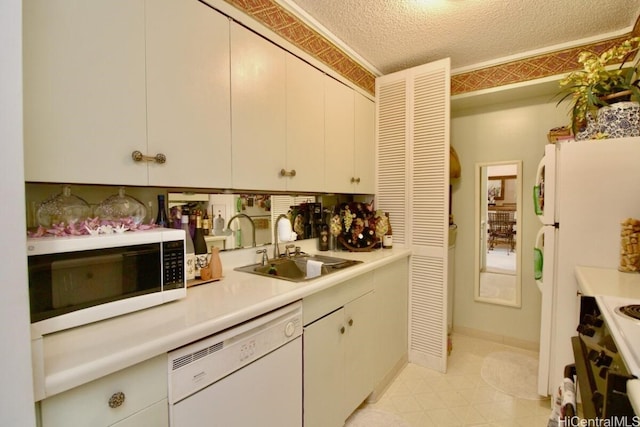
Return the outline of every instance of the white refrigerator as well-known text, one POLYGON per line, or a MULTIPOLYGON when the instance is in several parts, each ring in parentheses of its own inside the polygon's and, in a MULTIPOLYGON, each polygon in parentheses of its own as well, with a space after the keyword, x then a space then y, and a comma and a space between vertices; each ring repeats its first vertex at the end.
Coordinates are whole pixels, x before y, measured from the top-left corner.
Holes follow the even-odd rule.
POLYGON ((574 362, 570 338, 575 335, 579 319, 579 299, 577 281, 575 277, 575 266, 581 265, 617 269, 620 261, 620 223, 627 218, 640 218, 640 138, 621 138, 607 140, 569 141, 547 145, 536 174, 536 183, 533 190, 536 213, 543 224, 538 234, 534 251, 534 261, 537 284, 542 296, 540 337, 538 393, 542 395, 551 395, 562 379, 565 366, 574 362))

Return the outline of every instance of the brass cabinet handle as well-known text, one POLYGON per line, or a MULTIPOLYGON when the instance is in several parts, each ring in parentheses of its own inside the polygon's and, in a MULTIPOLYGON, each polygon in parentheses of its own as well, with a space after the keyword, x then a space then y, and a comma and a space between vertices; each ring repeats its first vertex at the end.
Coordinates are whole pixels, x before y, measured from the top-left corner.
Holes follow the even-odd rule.
POLYGON ((159 153, 154 156, 147 156, 142 154, 142 152, 136 150, 132 152, 132 159, 136 162, 146 161, 149 162, 155 162, 161 164, 165 163, 166 161, 166 157, 163 153, 159 153))
POLYGON ((293 169, 290 171, 288 171, 283 168, 280 172, 280 176, 286 176, 295 177, 296 175, 296 171, 297 170, 293 169))
POLYGON ((355 178, 357 177, 352 177, 351 179, 351 183, 357 183, 359 184, 361 180, 359 177, 355 178))
POLYGON ((343 325, 340 329, 340 333, 343 334, 344 334, 346 330, 344 326, 343 325))
POLYGON ((122 392, 115 392, 110 398, 108 402, 109 407, 111 408, 115 408, 119 407, 124 403, 125 399, 126 398, 124 393, 122 392))
POLYGON ((350 325, 348 326, 353 326, 354 321, 352 320, 354 319, 349 319, 348 324, 350 325))

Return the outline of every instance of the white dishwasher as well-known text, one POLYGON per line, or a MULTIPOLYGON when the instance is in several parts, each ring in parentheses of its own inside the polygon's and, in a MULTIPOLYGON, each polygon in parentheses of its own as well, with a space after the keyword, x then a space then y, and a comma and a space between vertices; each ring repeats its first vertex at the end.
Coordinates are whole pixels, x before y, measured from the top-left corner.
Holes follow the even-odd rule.
POLYGON ((255 427, 300 427, 302 423, 302 302, 296 302, 224 331, 170 352, 168 357, 170 425, 174 427, 255 427))

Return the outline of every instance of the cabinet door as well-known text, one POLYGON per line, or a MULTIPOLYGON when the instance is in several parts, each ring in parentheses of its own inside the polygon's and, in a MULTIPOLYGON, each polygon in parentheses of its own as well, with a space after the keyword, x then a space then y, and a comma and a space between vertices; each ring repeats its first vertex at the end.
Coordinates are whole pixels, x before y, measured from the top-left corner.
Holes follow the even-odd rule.
POLYGON ((344 388, 344 352, 343 343, 346 331, 344 323, 344 309, 340 309, 305 327, 303 336, 304 344, 304 411, 304 427, 342 427, 345 421, 344 404, 342 397, 344 388))
POLYGON ((149 163, 149 184, 161 186, 216 187, 231 187, 231 152, 229 52, 229 20, 208 6, 197 1, 169 0, 147 0, 147 87, 148 155, 165 154, 167 159, 165 164, 149 163))
POLYGON ((376 387, 387 377, 400 360, 408 355, 408 260, 405 258, 374 271, 374 310, 376 314, 373 320, 376 336, 374 343, 373 352, 376 356, 374 360, 374 366, 372 370, 376 387))
MULTIPOLYGON (((42 427, 49 427, 92 426, 90 427, 110 426, 160 402, 167 403, 167 358, 164 354, 78 387, 45 399, 41 403, 42 427), (111 399, 117 393, 122 393, 123 398, 118 406, 111 407, 111 399)), ((158 417, 157 409, 151 409, 149 419, 158 417)))
POLYGON ((287 54, 286 107, 287 114, 286 125, 287 133, 286 137, 287 143, 286 170, 296 170, 296 175, 292 177, 285 177, 287 190, 323 192, 325 171, 324 164, 324 124, 324 74, 291 54, 287 54))
POLYGON ((25 0, 23 4, 24 18, 24 123, 25 177, 26 181, 147 185, 147 166, 132 162, 131 153, 135 150, 146 151, 145 46, 145 15, 144 0, 83 1, 65 0, 36 1, 25 0))
POLYGON ((373 391, 373 345, 373 324, 374 320, 373 311, 373 292, 370 292, 344 306, 346 332, 344 366, 344 372, 345 378, 343 419, 347 418, 366 398, 373 391))
POLYGON ((155 404, 150 406, 131 416, 123 420, 112 425, 112 427, 168 427, 169 423, 168 404, 167 399, 163 399, 155 404))
POLYGON ((325 167, 326 172, 325 180, 325 192, 336 192, 349 193, 353 191, 354 167, 354 93, 351 89, 330 77, 325 76, 325 167))
POLYGON ((231 24, 231 51, 232 137, 232 179, 234 188, 264 190, 285 190, 286 181, 280 177, 280 170, 286 167, 286 130, 285 126, 286 98, 285 94, 286 62, 285 51, 250 31, 236 24, 231 24))
POLYGON ((375 194, 375 104, 361 94, 354 92, 355 101, 354 140, 354 174, 356 181, 353 191, 360 194, 375 194))

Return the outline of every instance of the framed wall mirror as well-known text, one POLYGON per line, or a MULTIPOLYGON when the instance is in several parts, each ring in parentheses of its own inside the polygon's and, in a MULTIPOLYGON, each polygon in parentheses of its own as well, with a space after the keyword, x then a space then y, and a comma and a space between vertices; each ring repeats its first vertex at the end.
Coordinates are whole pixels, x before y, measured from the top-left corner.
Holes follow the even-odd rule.
POLYGON ((475 170, 475 210, 474 214, 475 224, 475 277, 474 296, 476 301, 516 307, 521 307, 521 256, 522 252, 521 241, 521 231, 522 185, 522 160, 478 163, 475 170))

